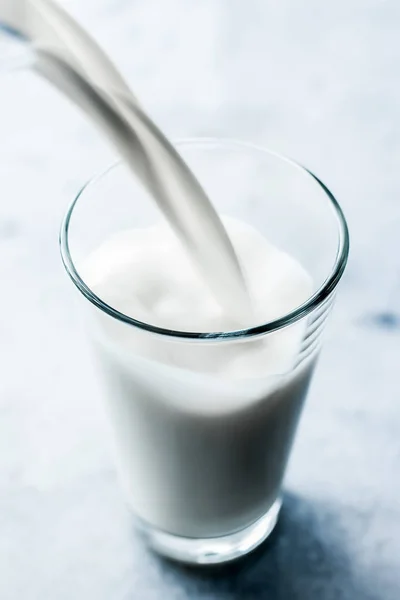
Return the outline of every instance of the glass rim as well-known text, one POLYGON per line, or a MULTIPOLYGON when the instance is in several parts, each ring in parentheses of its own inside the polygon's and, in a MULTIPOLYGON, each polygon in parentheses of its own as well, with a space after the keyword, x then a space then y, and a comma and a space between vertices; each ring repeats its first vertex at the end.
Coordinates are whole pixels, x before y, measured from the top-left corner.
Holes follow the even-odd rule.
POLYGON ((347 263, 350 243, 348 226, 343 212, 338 202, 330 191, 320 179, 309 170, 292 159, 253 143, 240 141, 234 139, 205 137, 203 138, 184 138, 174 141, 179 146, 197 146, 214 144, 225 145, 239 149, 256 150, 285 162, 310 177, 315 184, 320 187, 333 208, 337 221, 339 236, 339 241, 335 261, 330 273, 318 289, 304 302, 288 313, 276 319, 252 327, 230 331, 202 332, 183 331, 160 327, 138 320, 119 311, 105 302, 93 292, 80 276, 72 258, 69 245, 69 228, 74 209, 76 205, 85 192, 118 167, 124 164, 122 160, 117 160, 106 169, 93 177, 85 183, 69 206, 61 224, 59 242, 62 261, 67 273, 74 284, 84 297, 100 310, 119 321, 151 333, 182 340, 216 340, 220 341, 247 338, 274 332, 298 321, 306 316, 323 303, 335 289, 343 274, 347 263))

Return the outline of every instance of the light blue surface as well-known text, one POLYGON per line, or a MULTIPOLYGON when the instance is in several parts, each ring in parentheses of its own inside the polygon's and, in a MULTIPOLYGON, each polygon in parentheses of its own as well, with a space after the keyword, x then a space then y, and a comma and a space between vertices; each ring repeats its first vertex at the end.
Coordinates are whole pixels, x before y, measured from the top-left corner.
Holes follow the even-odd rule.
POLYGON ((250 139, 296 158, 317 173, 339 199, 347 215, 352 234, 351 259, 301 426, 287 480, 287 501, 280 527, 273 541, 256 556, 220 574, 190 572, 162 562, 147 552, 135 536, 120 496, 107 443, 107 432, 72 290, 60 264, 57 245, 58 225, 68 202, 84 180, 114 158, 109 149, 82 116, 51 89, 26 71, 3 74, 0 79, 0 279, 2 283, 0 299, 0 598, 6 600, 84 599, 109 600, 257 599, 290 600, 397 600, 400 594, 400 395, 398 377, 400 366, 399 166, 400 160, 400 5, 398 0, 339 0, 335 2, 283 0, 206 0, 194 3, 188 0, 77 0, 67 3, 111 53, 129 79, 135 92, 170 136, 214 135, 250 139))

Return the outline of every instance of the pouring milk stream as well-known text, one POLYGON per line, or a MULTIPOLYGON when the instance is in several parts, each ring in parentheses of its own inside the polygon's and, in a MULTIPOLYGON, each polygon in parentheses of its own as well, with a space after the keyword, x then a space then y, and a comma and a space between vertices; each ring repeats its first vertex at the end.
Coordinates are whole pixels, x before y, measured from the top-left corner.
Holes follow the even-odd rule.
POLYGON ((222 305, 230 311, 240 328, 244 315, 248 315, 251 308, 241 270, 231 243, 217 214, 199 183, 167 139, 140 107, 124 80, 105 54, 81 27, 59 6, 51 0, 0 0, 0 24, 32 43, 37 57, 34 68, 68 96, 87 113, 112 141, 129 166, 147 188, 179 238, 212 291, 222 305), (222 282, 221 271, 224 275, 222 282))

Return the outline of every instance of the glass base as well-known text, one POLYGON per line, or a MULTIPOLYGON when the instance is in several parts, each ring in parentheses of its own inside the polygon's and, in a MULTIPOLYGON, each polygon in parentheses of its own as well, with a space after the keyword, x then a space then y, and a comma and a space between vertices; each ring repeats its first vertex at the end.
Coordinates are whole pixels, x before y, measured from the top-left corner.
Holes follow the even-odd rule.
POLYGON ((156 552, 170 559, 194 565, 215 565, 228 562, 244 556, 253 550, 269 537, 277 522, 281 506, 281 499, 278 499, 264 516, 248 527, 232 534, 220 537, 203 539, 182 537, 166 533, 156 529, 138 519, 138 528, 148 545, 156 552))

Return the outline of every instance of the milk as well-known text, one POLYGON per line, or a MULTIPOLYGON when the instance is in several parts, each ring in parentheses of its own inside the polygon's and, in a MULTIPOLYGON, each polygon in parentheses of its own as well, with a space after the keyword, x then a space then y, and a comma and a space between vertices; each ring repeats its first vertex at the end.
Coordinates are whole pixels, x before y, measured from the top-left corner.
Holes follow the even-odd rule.
MULTIPOLYGON (((278 496, 295 429, 310 379, 314 360, 312 355, 294 369, 305 332, 303 322, 264 337, 241 341, 217 342, 176 340, 146 332, 118 321, 91 306, 95 320, 93 340, 107 394, 107 404, 113 425, 117 460, 131 509, 146 523, 173 534, 190 537, 210 537, 224 535, 244 528, 266 513, 278 496)), ((123 231, 107 240, 85 260, 80 271, 85 282, 103 301, 125 314, 156 326, 184 331, 229 331, 234 325, 232 318, 214 299, 168 226, 162 224, 148 229, 123 231)), ((283 316, 306 300, 312 292, 312 281, 299 263, 267 242, 256 230, 240 221, 224 220, 243 270, 254 309, 246 325, 251 326, 283 316)))
MULTIPOLYGON (((132 508, 143 521, 171 534, 190 537, 209 537, 225 535, 242 529, 265 514, 277 498, 297 421, 313 368, 315 340, 307 340, 306 355, 300 350, 307 333, 303 322, 261 338, 223 341, 186 341, 153 334, 114 319, 91 306, 95 318, 94 343, 108 393, 108 406, 114 425, 116 449, 121 475, 132 508)), ((182 331, 219 332, 245 328, 282 317, 309 298, 313 288, 309 276, 294 259, 270 245, 259 233, 242 223, 226 221, 229 237, 212 203, 187 165, 139 104, 110 60, 78 24, 51 0, 0 0, 0 27, 29 41, 35 48, 35 70, 71 99, 104 133, 151 196, 168 222, 143 231, 124 231, 105 241, 81 266, 81 275, 91 290, 106 303, 122 313, 155 326, 182 331)))
POLYGON ((60 6, 52 0, 0 0, 0 30, 29 43, 34 50, 35 58, 31 57, 34 70, 59 90, 84 112, 114 146, 134 175, 147 190, 172 228, 206 284, 218 300, 236 320, 237 327, 241 326, 244 317, 251 309, 239 262, 217 212, 198 180, 166 137, 140 105, 122 76, 107 55, 81 26, 60 6))

